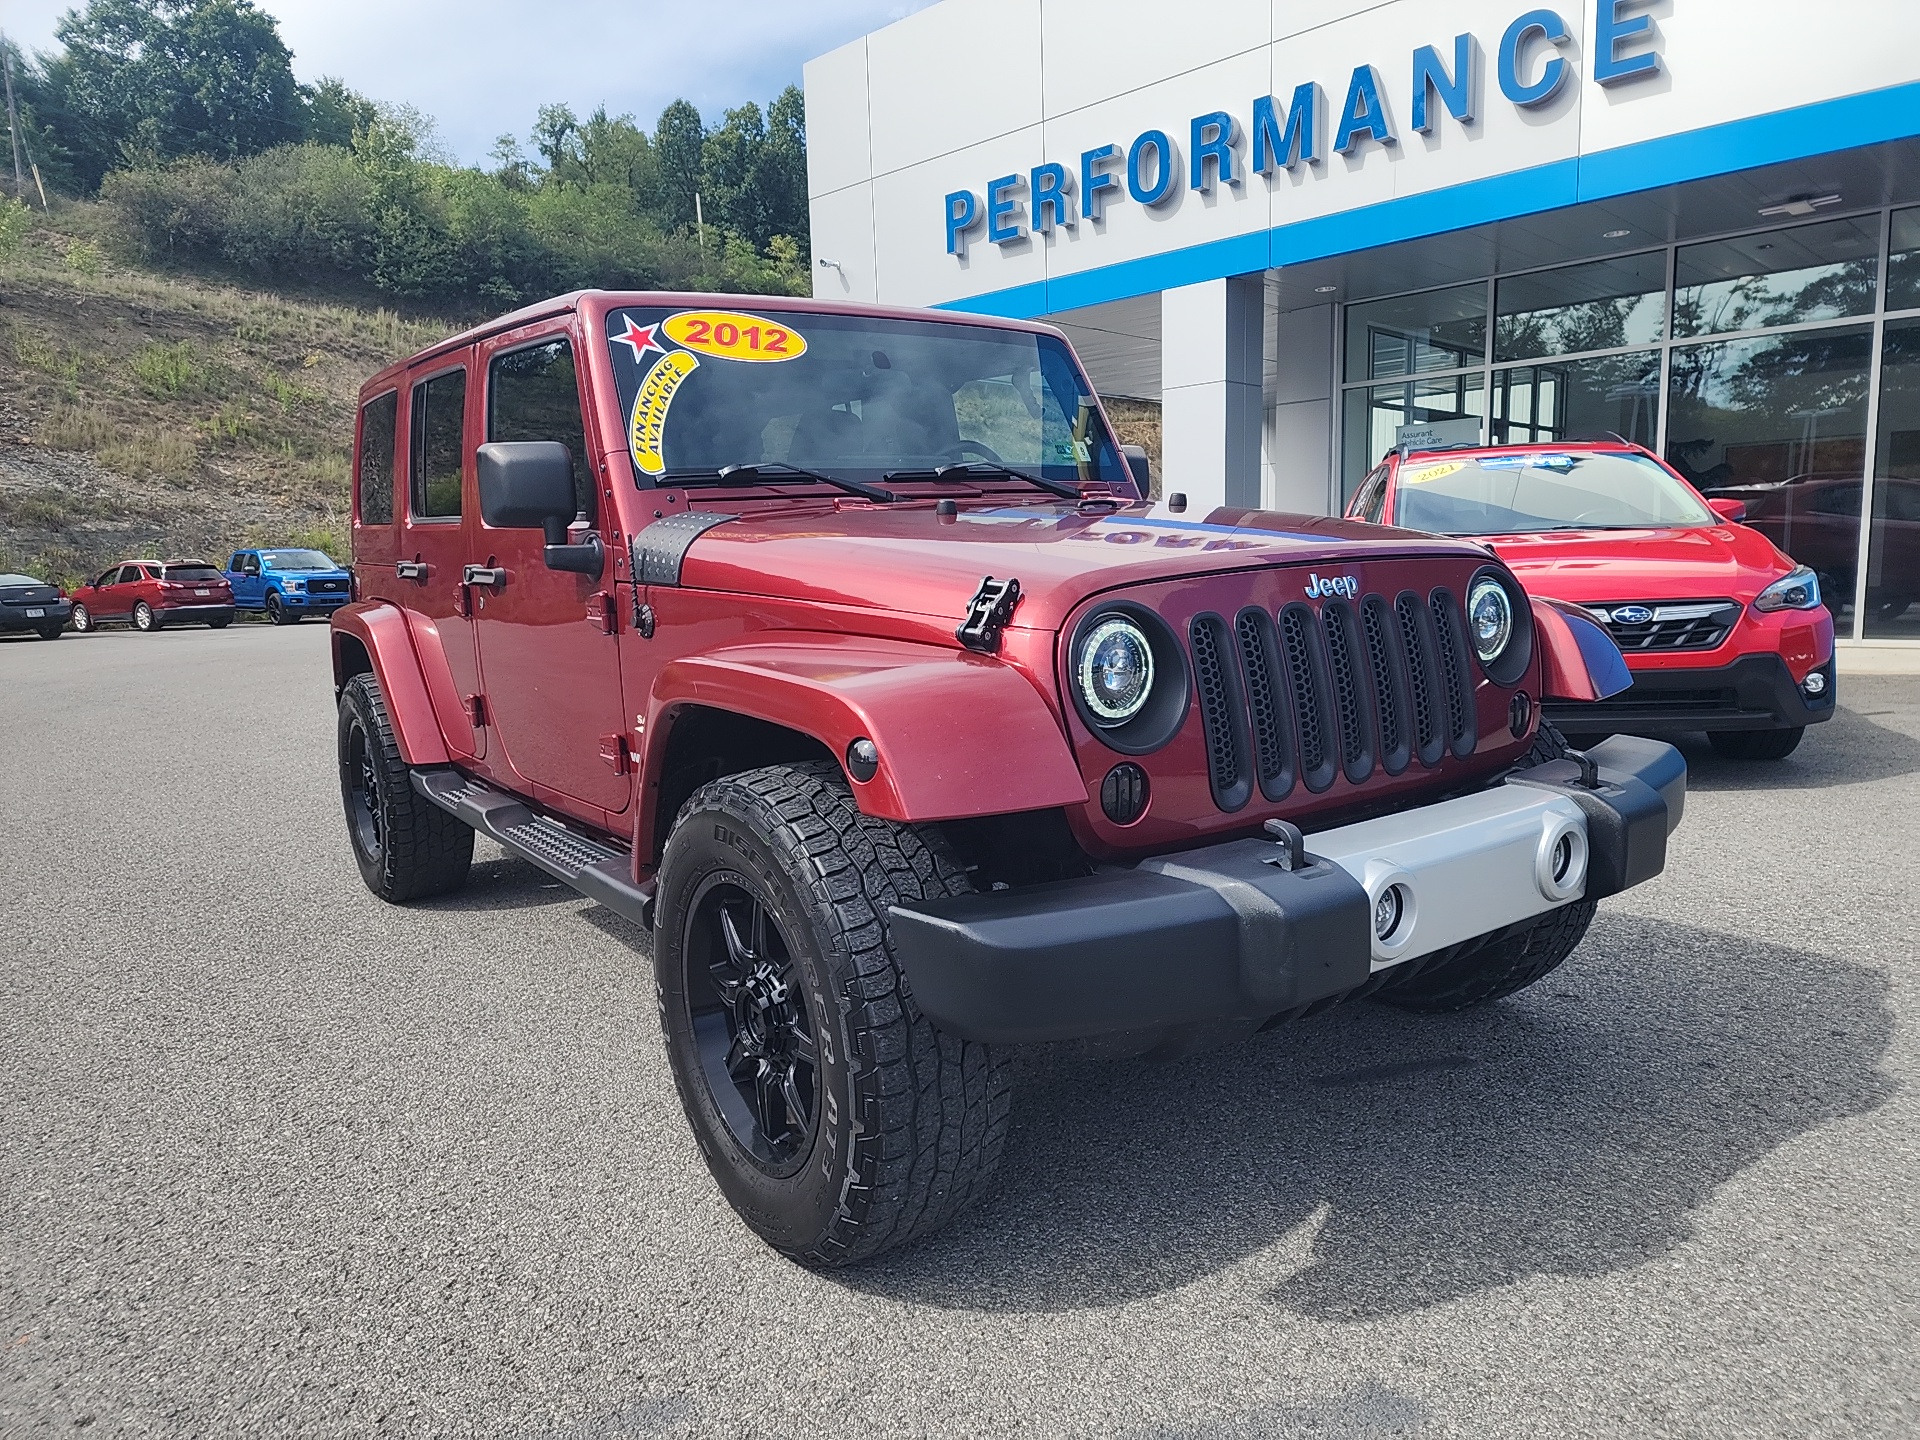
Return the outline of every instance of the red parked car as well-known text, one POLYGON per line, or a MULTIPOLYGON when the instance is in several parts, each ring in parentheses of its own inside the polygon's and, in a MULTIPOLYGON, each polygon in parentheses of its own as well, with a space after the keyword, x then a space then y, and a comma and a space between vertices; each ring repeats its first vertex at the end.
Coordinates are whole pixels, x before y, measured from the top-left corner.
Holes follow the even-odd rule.
POLYGON ((125 561, 107 569, 92 582, 77 587, 71 595, 73 629, 83 633, 109 622, 126 622, 139 631, 152 632, 176 623, 197 622, 214 629, 225 628, 235 615, 232 590, 219 569, 201 560, 125 561))
POLYGON ((1412 530, 1482 539, 1533 594, 1582 605, 1603 619, 1634 677, 1628 691, 1593 702, 1548 704, 1546 716, 1572 735, 1706 733, 1717 752, 1736 759, 1779 759, 1797 747, 1807 726, 1829 719, 1835 710, 1834 627, 1815 571, 1788 558, 1765 534, 1740 523, 1746 508, 1736 499, 1706 500, 1652 452, 1623 441, 1394 452, 1362 483, 1347 511, 1350 517, 1412 530))
POLYGON ((1045 325, 789 299, 587 292, 538 305, 451 338, 379 373, 361 391, 352 536, 359 598, 332 615, 339 776, 348 841, 368 889, 391 903, 448 893, 468 881, 475 831, 648 930, 667 1058, 707 1164, 748 1225, 782 1251, 820 1265, 858 1260, 935 1228, 985 1189, 1007 1134, 1011 1046, 1086 1038, 1115 1053, 1183 1054, 1350 996, 1431 1012, 1487 1002, 1539 980, 1573 951, 1601 899, 1659 874, 1684 805, 1685 763, 1672 746, 1621 735, 1576 758, 1539 714, 1543 700, 1608 696, 1631 683, 1617 647, 1582 609, 1528 598, 1508 568, 1478 544, 1343 521, 1225 509, 1187 519, 1157 514, 1064 336, 1045 325))

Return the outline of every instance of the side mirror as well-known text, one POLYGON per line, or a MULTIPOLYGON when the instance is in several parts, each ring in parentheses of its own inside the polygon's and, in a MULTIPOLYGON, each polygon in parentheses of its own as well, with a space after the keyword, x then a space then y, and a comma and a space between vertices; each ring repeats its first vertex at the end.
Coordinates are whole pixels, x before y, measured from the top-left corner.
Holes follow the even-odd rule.
POLYGON ((604 568, 604 549, 597 534, 579 546, 567 543, 569 525, 577 512, 570 452, 565 445, 554 441, 494 442, 480 446, 475 455, 482 519, 495 528, 542 529, 545 539, 545 564, 551 569, 598 576, 604 568))
POLYGON ((1744 502, 1731 498, 1708 498, 1707 503, 1711 511, 1720 518, 1730 523, 1738 523, 1745 519, 1747 511, 1744 502))
POLYGON ((1151 464, 1150 459, 1144 447, 1132 444, 1125 444, 1120 447, 1121 455, 1125 460, 1140 492, 1143 496, 1151 492, 1151 464))

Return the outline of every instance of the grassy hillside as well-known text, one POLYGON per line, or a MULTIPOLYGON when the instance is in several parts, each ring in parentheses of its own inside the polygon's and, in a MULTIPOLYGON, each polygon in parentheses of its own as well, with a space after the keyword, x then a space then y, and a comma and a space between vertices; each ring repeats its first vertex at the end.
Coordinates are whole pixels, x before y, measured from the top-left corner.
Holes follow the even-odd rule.
MULTIPOLYGON (((378 306, 266 291, 192 273, 155 271, 114 256, 98 206, 67 204, 23 227, 13 211, 14 238, 0 226, 0 571, 18 570, 71 584, 126 556, 195 556, 219 562, 234 546, 307 543, 344 558, 354 397, 367 375, 476 318, 408 317, 378 306)), ((1123 438, 1146 444, 1158 464, 1159 416, 1157 406, 1119 401, 1111 408, 1123 438)))
POLYGON ((111 257, 95 207, 69 204, 34 222, 0 253, 0 567, 73 580, 127 554, 199 555, 212 560, 245 543, 312 543, 344 554, 353 399, 366 375, 455 328, 453 323, 248 289, 211 279, 134 268, 111 257))

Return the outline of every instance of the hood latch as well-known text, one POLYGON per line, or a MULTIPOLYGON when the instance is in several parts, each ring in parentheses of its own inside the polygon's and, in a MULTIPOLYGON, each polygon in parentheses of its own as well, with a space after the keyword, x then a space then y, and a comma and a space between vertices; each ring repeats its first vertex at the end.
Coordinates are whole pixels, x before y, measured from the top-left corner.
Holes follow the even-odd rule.
POLYGON ((969 603, 965 619, 956 630, 956 638, 969 650, 987 654, 996 653, 999 647, 1001 632, 1010 621, 1020 596, 1020 583, 1016 578, 998 579, 987 575, 969 603))

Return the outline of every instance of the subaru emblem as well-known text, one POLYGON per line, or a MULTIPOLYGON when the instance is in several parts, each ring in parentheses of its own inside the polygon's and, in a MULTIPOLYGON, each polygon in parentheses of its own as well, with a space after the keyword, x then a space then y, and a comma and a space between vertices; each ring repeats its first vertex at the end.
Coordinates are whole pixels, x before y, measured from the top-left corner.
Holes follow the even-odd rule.
POLYGON ((1614 623, 1625 625, 1639 625, 1647 623, 1653 619, 1654 613, 1648 606, 1634 604, 1616 607, 1611 613, 1611 618, 1614 623))
POLYGON ((1357 577, 1350 575, 1323 577, 1311 572, 1305 590, 1308 599, 1340 596, 1350 599, 1356 598, 1359 590, 1357 577))

